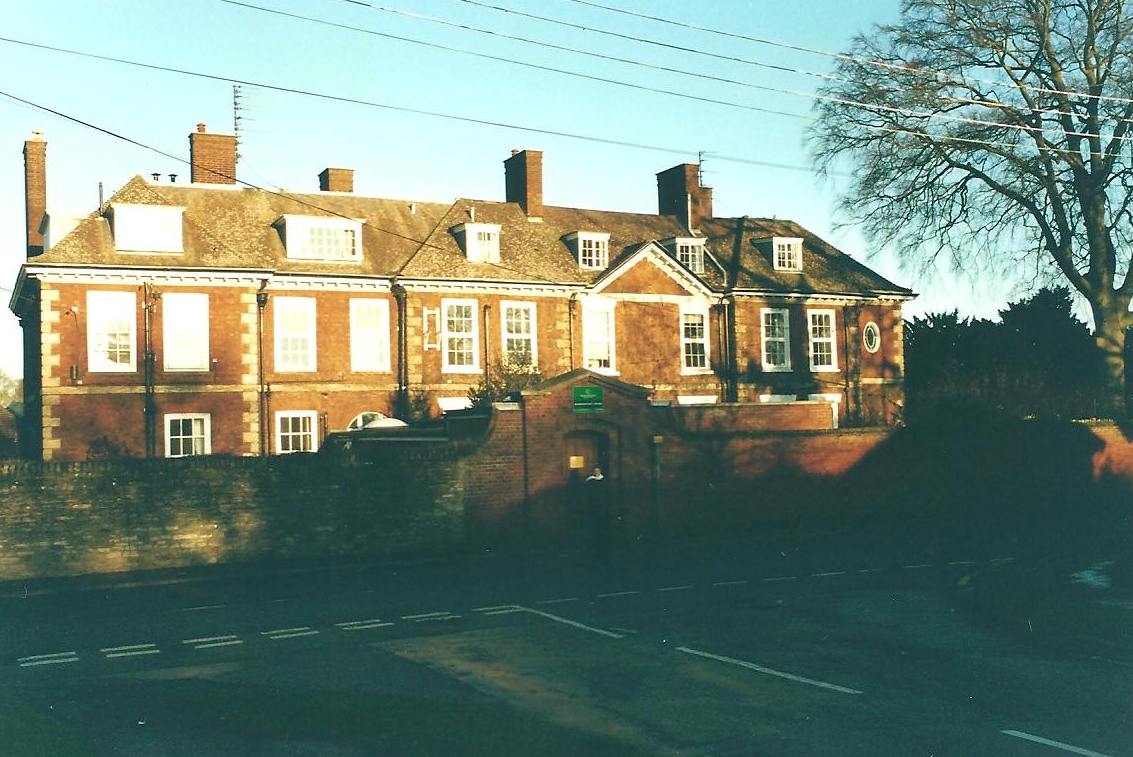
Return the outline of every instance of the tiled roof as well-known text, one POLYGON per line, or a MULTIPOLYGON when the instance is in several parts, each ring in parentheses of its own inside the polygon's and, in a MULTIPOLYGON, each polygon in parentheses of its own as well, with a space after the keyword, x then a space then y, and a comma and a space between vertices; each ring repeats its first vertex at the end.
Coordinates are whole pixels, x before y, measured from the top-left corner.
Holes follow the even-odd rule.
MULTIPOLYGON (((274 193, 256 189, 202 185, 152 184, 138 175, 110 198, 109 204, 145 204, 184 207, 184 253, 116 253, 108 219, 94 212, 69 235, 33 261, 40 264, 263 270, 285 273, 349 276, 401 277, 407 279, 491 281, 582 286, 595 281, 603 272, 582 269, 564 238, 574 232, 608 233, 610 265, 649 242, 690 235, 675 217, 546 206, 540 219, 529 219, 516 203, 463 199, 450 204, 371 198, 349 193, 274 193), (288 260, 277 221, 286 215, 341 217, 362 221, 363 261, 355 263, 288 260), (465 257, 451 228, 472 221, 501 225, 499 264, 473 263, 465 257)), ((769 219, 711 219, 701 222, 710 258, 700 279, 713 290, 743 292, 910 296, 909 290, 893 284, 793 222, 769 219), (775 271, 769 241, 774 236, 802 237, 804 269, 801 273, 775 271)))

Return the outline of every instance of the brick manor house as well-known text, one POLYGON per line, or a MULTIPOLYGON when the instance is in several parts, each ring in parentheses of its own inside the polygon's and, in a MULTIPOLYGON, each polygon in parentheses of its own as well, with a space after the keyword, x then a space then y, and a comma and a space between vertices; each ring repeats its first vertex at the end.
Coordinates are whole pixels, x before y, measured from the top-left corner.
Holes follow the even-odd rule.
POLYGON ((697 164, 681 164, 657 174, 658 213, 648 214, 544 206, 541 151, 517 151, 504 161, 505 199, 435 203, 365 197, 354 194, 352 169, 328 168, 320 174, 318 193, 269 192, 236 184, 236 137, 208 132, 202 123, 190 135, 191 183, 136 176, 83 219, 56 218, 47 212, 46 143, 38 134, 24 143, 28 249, 9 304, 23 326, 25 400, 24 455, 50 461, 105 456, 261 455, 314 450, 328 432, 359 425, 373 412, 405 416, 411 406, 435 414, 468 406, 469 391, 502 372, 533 371, 547 379, 582 368, 646 389, 655 403, 829 403, 832 426, 893 423, 903 401, 902 304, 913 296, 789 220, 713 217, 711 188, 701 186, 697 164))

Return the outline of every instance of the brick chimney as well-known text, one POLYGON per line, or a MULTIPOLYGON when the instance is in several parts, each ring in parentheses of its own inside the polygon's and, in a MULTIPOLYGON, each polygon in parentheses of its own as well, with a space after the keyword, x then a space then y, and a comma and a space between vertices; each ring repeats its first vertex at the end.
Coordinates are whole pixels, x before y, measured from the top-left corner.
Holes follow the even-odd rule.
POLYGON ((513 150, 511 156, 504 161, 506 201, 518 203, 529 218, 542 218, 543 211, 542 151, 530 150, 519 151, 513 150))
POLYGON ((353 169, 337 168, 332 168, 328 167, 319 174, 320 191, 325 192, 353 192, 353 169))
POLYGON ((232 135, 208 134, 204 123, 198 123, 196 132, 190 135, 191 183, 236 184, 236 137, 232 135))
POLYGON ((658 212, 662 215, 674 215, 690 230, 698 229, 701 219, 712 217, 712 188, 701 186, 699 176, 700 164, 680 164, 657 174, 658 190, 658 212))
POLYGON ((40 132, 35 131, 31 139, 24 142, 26 227, 27 257, 30 258, 44 253, 44 238, 40 230, 46 211, 46 144, 40 132))

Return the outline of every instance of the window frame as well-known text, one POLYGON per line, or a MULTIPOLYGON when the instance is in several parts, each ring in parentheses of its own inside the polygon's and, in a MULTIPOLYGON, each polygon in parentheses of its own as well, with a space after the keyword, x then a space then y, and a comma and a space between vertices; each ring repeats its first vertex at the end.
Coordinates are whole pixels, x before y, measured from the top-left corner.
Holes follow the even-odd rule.
POLYGON ((538 364, 537 337, 537 308, 534 302, 512 301, 505 300, 500 302, 500 326, 501 338, 500 347, 501 357, 504 363, 513 368, 523 368, 530 371, 536 371, 538 364), (529 332, 525 334, 510 333, 508 318, 509 310, 527 311, 529 332), (512 362, 512 357, 508 348, 508 340, 526 341, 528 345, 529 361, 526 366, 512 362))
POLYGON ((286 410, 276 412, 273 426, 275 430, 273 434, 276 454, 282 455, 317 451, 319 447, 319 434, 318 413, 313 410, 286 410), (284 420, 301 420, 309 422, 309 428, 296 431, 289 429, 286 434, 287 438, 295 437, 300 438, 304 436, 309 437, 310 447, 306 449, 284 449, 283 440, 285 435, 283 427, 284 420))
POLYGON ((703 240, 695 239, 678 239, 674 242, 676 250, 676 259, 694 273, 701 274, 705 272, 705 246, 703 240))
POLYGON ((807 309, 807 331, 808 355, 811 372, 819 373, 824 372, 835 372, 839 371, 837 348, 837 318, 835 309, 825 308, 807 309), (816 318, 829 318, 829 336, 815 336, 815 324, 816 318), (830 364, 816 364, 816 357, 818 353, 815 348, 820 344, 829 346, 830 364))
POLYGON ((274 368, 277 373, 313 372, 317 370, 317 310, 316 297, 277 295, 273 299, 273 324, 274 368), (307 343, 304 360, 293 364, 285 361, 285 357, 296 350, 285 349, 283 342, 287 339, 306 339, 307 343), (302 331, 287 331, 283 326, 283 320, 290 316, 301 317, 304 321, 302 331))
POLYGON ((164 437, 166 458, 174 458, 198 456, 211 454, 211 413, 170 413, 163 416, 164 437), (171 424, 175 421, 201 421, 201 432, 199 437, 201 444, 201 450, 197 451, 195 445, 198 436, 195 431, 188 436, 179 435, 175 437, 171 432, 171 424), (194 446, 193 451, 187 453, 173 454, 174 438, 182 441, 187 440, 194 446))
POLYGON ((496 264, 500 264, 500 254, 502 225, 476 222, 468 222, 455 226, 451 230, 457 237, 468 262, 496 264))
POLYGON ((361 246, 363 221, 338 217, 321 217, 287 214, 283 216, 285 256, 288 260, 313 261, 332 263, 358 263, 362 261, 362 251, 361 246), (318 244, 313 237, 316 232, 340 231, 349 236, 352 241, 348 254, 331 254, 338 249, 346 250, 348 245, 336 245, 318 244))
POLYGON ((776 271, 799 272, 803 271, 803 259, 802 238, 794 237, 773 237, 772 243, 773 266, 776 271))
POLYGON ((88 290, 86 298, 87 360, 87 370, 91 373, 133 373, 137 371, 137 294, 132 291, 110 290, 88 290), (115 345, 125 341, 129 347, 128 360, 122 363, 109 358, 112 333, 110 326, 118 322, 127 328, 113 332, 117 338, 115 345))
POLYGON ((442 373, 478 373, 480 369, 480 341, 479 332, 478 301, 474 299, 444 298, 441 302, 440 326, 442 369, 442 373), (467 364, 450 362, 450 339, 468 339, 471 362, 467 364), (453 307, 466 307, 470 308, 469 331, 455 331, 451 329, 449 311, 453 307))
POLYGON ((761 366, 763 371, 767 373, 791 372, 792 368, 792 362, 790 332, 790 309, 783 307, 765 307, 760 309, 761 366), (773 315, 781 315, 783 320, 783 331, 782 336, 768 336, 769 328, 768 317, 773 315), (769 358, 768 346, 772 343, 781 343, 783 347, 783 353, 784 359, 782 364, 773 363, 769 358))
POLYGON ((875 354, 880 351, 882 344, 882 337, 880 327, 876 322, 871 320, 864 326, 862 331, 863 347, 868 354, 875 354), (870 346, 872 333, 874 342, 872 347, 870 346))
POLYGON ((566 242, 573 247, 574 256, 580 268, 594 271, 607 269, 610 263, 609 244, 610 234, 603 232, 591 232, 575 231, 563 238, 566 242))
POLYGON ((598 299, 589 299, 583 300, 582 315, 583 361, 584 367, 594 372, 610 375, 617 375, 616 348, 616 302, 612 300, 598 299), (609 366, 591 366, 592 357, 591 346, 599 343, 606 345, 606 352, 608 356, 609 366), (598 314, 605 315, 606 334, 603 339, 595 339, 590 331, 591 327, 590 322, 592 317, 598 314))
POLYGON ((164 372, 177 373, 208 372, 210 368, 210 347, 209 294, 200 292, 164 292, 161 300, 163 341, 162 368, 164 372), (183 360, 177 359, 186 354, 192 354, 192 358, 183 360), (186 350, 183 346, 187 341, 192 344, 192 349, 186 350), (186 303, 182 306, 172 307, 170 303, 186 303))
POLYGON ((681 375, 701 375, 711 373, 711 362, 709 332, 709 314, 707 308, 681 308, 680 315, 681 375), (688 337, 689 317, 696 317, 700 319, 700 326, 701 334, 697 339, 688 337), (695 346, 701 347, 703 365, 689 365, 690 348, 695 346))
POLYGON ((351 371, 357 373, 368 372, 389 373, 391 368, 389 300, 377 298, 350 298, 349 303, 349 318, 351 371), (361 324, 362 319, 376 315, 376 325, 361 324), (373 312, 368 314, 363 311, 373 307, 373 312))

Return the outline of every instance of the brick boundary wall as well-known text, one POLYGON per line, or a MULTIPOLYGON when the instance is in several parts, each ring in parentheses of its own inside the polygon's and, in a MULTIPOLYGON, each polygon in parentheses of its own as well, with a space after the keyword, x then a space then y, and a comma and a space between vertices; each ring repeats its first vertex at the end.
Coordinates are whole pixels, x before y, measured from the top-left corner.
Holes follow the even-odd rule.
POLYGON ((1000 428, 853 429, 805 432, 729 431, 713 413, 709 431, 692 412, 609 398, 611 415, 562 423, 561 398, 551 396, 497 409, 486 434, 476 439, 430 445, 383 443, 382 453, 360 464, 321 454, 266 458, 230 457, 52 463, 0 462, 0 580, 178 567, 222 563, 401 559, 487 550, 577 546, 587 537, 582 502, 568 477, 565 446, 571 433, 591 431, 609 434, 611 535, 620 544, 654 538, 717 536, 774 532, 789 536, 812 529, 866 523, 870 529, 914 521, 969 530, 974 520, 994 511, 1013 524, 1043 512, 1064 511, 1073 527, 1090 521, 1103 499, 1121 523, 1132 523, 1129 492, 1133 490, 1133 445, 1114 425, 1019 422, 1000 428))

